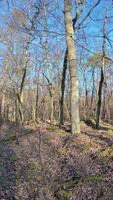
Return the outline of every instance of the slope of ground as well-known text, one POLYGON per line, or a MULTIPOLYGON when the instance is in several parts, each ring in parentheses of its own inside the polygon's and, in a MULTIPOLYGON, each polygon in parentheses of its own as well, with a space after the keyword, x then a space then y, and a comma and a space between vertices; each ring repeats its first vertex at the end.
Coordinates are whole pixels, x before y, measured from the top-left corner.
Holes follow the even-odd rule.
POLYGON ((94 127, 90 127, 82 122, 81 125, 82 130, 80 135, 76 137, 72 137, 69 133, 54 126, 40 124, 38 125, 27 127, 19 127, 11 123, 2 125, 0 132, 0 200, 71 200, 113 200, 113 126, 103 123, 101 128, 97 131, 94 127))

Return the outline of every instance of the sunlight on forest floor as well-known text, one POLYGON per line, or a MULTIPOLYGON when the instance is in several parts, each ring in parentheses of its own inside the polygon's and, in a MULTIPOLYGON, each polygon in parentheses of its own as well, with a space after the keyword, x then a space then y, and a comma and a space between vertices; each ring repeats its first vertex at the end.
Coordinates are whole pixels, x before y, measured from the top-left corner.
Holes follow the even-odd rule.
POLYGON ((39 124, 35 127, 32 123, 30 126, 22 127, 10 123, 2 125, 0 137, 0 200, 10 200, 14 199, 21 200, 42 200, 46 199, 63 200, 83 200, 91 199, 112 200, 113 194, 113 145, 113 126, 103 122, 101 124, 101 129, 97 130, 91 127, 84 122, 81 122, 81 128, 82 130, 79 136, 75 137, 63 129, 59 129, 58 126, 46 124, 46 127, 39 124), (16 138, 18 137, 19 143, 16 143, 16 138))

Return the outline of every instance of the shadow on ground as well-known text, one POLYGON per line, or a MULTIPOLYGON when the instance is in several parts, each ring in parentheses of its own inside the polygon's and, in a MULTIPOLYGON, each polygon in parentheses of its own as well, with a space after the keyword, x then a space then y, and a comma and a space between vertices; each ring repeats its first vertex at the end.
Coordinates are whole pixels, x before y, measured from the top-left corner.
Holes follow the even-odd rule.
POLYGON ((15 152, 7 145, 0 144, 0 199, 3 200, 1 199, 7 200, 11 200, 15 199, 16 200, 15 195, 16 176, 16 169, 15 162, 17 159, 15 152))
POLYGON ((86 125, 94 129, 100 130, 107 131, 111 130, 112 132, 113 130, 113 129, 109 127, 103 126, 100 125, 98 129, 96 127, 96 126, 95 122, 89 119, 85 121, 84 121, 86 125))

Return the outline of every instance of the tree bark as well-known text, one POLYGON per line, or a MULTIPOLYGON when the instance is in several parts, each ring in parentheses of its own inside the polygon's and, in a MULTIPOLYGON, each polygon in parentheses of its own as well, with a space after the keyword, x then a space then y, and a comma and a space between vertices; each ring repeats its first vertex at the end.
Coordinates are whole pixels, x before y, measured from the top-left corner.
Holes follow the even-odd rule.
MULTIPOLYGON (((63 125, 64 123, 64 99, 65 85, 66 76, 67 68, 67 61, 68 53, 68 49, 67 47, 65 53, 64 57, 63 70, 62 75, 61 88, 61 92, 60 107, 60 125, 63 125)), ((82 13, 82 11, 80 15, 80 12, 78 16, 78 3, 76 0, 76 16, 72 19, 73 31, 75 30, 75 25, 79 17, 80 17, 82 13)))
POLYGON ((67 61, 68 49, 66 49, 65 54, 63 68, 62 76, 61 87, 61 93, 60 108, 60 126, 64 124, 64 98, 65 84, 66 75, 67 67, 67 61))
POLYGON ((85 73, 85 69, 83 67, 83 72, 84 86, 85 91, 84 98, 84 119, 87 120, 88 116, 88 92, 87 85, 87 81, 85 73))
POLYGON ((96 126, 97 130, 99 128, 100 118, 102 103, 102 94, 104 79, 105 64, 105 50, 106 36, 105 26, 106 24, 106 17, 104 18, 103 27, 103 43, 102 47, 103 55, 101 68, 101 72, 100 77, 101 75, 99 84, 98 97, 97 107, 96 116, 96 126))
POLYGON ((99 128, 100 116, 101 111, 102 97, 102 91, 104 79, 104 73, 103 69, 104 65, 104 60, 103 62, 103 66, 101 68, 101 77, 99 85, 98 96, 97 108, 96 115, 96 128, 99 128))
POLYGON ((37 122, 38 116, 38 106, 39 94, 39 85, 37 83, 37 88, 36 97, 35 110, 35 119, 37 122))
POLYGON ((24 123, 24 119, 23 106, 23 90, 26 76, 27 70, 28 58, 28 54, 29 42, 28 42, 25 49, 25 63, 23 69, 23 73, 20 87, 20 91, 17 93, 18 105, 19 114, 20 122, 22 125, 24 123))
POLYGON ((51 84, 49 87, 50 87, 49 92, 50 90, 50 96, 51 100, 50 105, 51 109, 50 118, 50 123, 52 124, 53 123, 54 115, 54 88, 51 84))
POLYGON ((69 63, 70 75, 71 89, 70 87, 71 93, 71 100, 70 104, 71 112, 71 133, 76 135, 80 133, 80 125, 79 108, 79 86, 77 74, 77 68, 76 59, 75 46, 73 36, 73 27, 72 23, 71 6, 71 0, 64 0, 65 6, 65 16, 66 34, 67 43, 68 53, 68 59, 69 63))
POLYGON ((90 115, 92 118, 93 114, 93 105, 94 99, 95 85, 95 66, 92 66, 92 83, 93 81, 92 86, 92 90, 91 97, 90 110, 90 115))
POLYGON ((54 90, 53 82, 53 78, 50 62, 49 51, 48 38, 48 34, 47 21, 46 6, 46 0, 44 0, 44 9, 43 7, 44 11, 44 23, 45 39, 45 47, 46 59, 48 67, 49 77, 49 79, 45 76, 49 84, 50 101, 50 122, 52 125, 53 121, 54 109, 54 104, 53 106, 54 102, 54 94, 53 90, 54 90))

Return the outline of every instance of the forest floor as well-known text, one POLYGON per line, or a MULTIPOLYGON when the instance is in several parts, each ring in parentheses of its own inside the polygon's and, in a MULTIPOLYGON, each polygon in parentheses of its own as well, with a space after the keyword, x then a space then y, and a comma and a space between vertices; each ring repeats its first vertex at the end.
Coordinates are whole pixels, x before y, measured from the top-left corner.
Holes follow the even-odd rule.
POLYGON ((93 126, 91 127, 83 122, 81 122, 81 132, 78 137, 71 136, 69 132, 61 129, 56 126, 45 125, 40 122, 38 126, 33 124, 24 127, 20 127, 12 123, 5 123, 1 126, 0 135, 0 200, 113 200, 113 126, 105 123, 101 123, 101 128, 97 131, 93 126), (18 136, 18 142, 16 139, 18 136))

